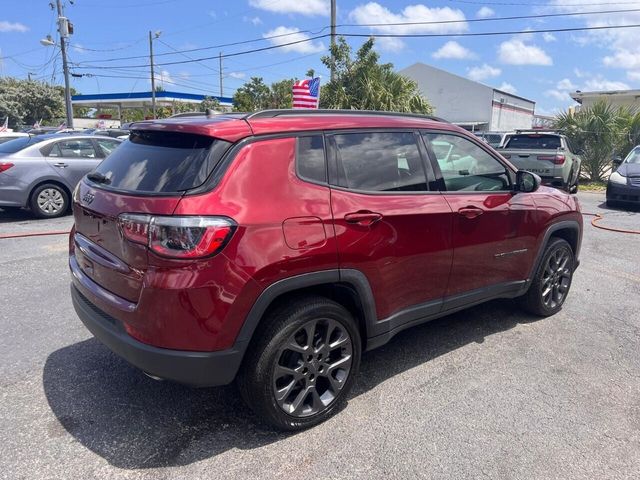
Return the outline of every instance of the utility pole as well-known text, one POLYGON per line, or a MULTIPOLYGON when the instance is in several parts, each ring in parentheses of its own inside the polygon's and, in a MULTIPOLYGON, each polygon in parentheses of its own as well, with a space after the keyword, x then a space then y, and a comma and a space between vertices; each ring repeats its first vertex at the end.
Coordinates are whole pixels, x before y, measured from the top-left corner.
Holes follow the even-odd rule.
POLYGON ((331 0, 331 27, 330 34, 331 56, 331 63, 330 80, 333 82, 335 78, 335 56, 333 50, 335 46, 336 42, 336 0, 331 0))
POLYGON ((66 50, 66 43, 69 33, 69 24, 68 19, 64 17, 61 0, 56 0, 58 19, 58 29, 60 40, 60 45, 62 60, 65 85, 66 127, 69 128, 73 128, 73 113, 71 99, 70 88, 69 71, 66 50))
POLYGON ((149 31, 149 40, 150 62, 151 88, 152 92, 152 115, 154 120, 156 117, 156 112, 155 77, 154 72, 153 49, 153 35, 151 31, 149 31))
POLYGON ((223 69, 222 56, 222 52, 219 52, 219 85, 220 97, 224 96, 223 95, 223 69))

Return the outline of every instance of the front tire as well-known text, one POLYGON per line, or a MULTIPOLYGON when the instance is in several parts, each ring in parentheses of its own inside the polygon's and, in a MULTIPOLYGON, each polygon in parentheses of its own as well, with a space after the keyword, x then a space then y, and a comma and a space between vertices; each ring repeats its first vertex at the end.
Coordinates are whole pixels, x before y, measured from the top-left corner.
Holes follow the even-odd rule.
POLYGON ((67 212, 69 205, 69 197, 64 188, 56 184, 50 183, 46 183, 35 188, 30 197, 29 205, 32 212, 37 218, 56 218, 62 216, 67 212))
POLYGON ((569 243, 562 238, 552 237, 549 242, 527 293, 521 297, 521 306, 530 313, 545 317, 553 315, 560 311, 569 291, 571 285, 575 260, 573 251, 569 243))
POLYGON ((358 326, 349 312, 339 304, 323 297, 313 296, 304 296, 283 304, 271 312, 263 321, 265 326, 256 333, 256 341, 251 346, 238 378, 238 387, 245 402, 262 420, 282 430, 293 431, 305 429, 323 422, 338 410, 345 402, 359 368, 361 352, 361 340, 358 326))

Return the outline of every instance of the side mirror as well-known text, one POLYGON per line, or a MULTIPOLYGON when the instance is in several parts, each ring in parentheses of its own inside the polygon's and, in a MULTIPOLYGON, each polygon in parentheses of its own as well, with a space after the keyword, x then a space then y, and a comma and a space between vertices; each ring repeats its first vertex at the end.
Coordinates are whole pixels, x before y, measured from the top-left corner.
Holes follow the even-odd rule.
POLYGON ((527 193, 536 191, 539 187, 541 183, 541 178, 537 175, 533 173, 527 171, 519 170, 516 174, 516 191, 523 192, 527 193))
POLYGON ((623 159, 619 156, 615 156, 612 160, 612 162, 615 167, 619 167, 623 161, 623 159))

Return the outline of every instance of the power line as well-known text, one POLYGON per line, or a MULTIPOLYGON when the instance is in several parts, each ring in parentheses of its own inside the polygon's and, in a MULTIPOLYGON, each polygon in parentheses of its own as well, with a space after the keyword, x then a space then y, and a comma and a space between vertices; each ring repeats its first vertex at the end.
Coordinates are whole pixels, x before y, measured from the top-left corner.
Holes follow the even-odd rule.
MULTIPOLYGON (((336 27, 369 27, 425 25, 457 24, 462 23, 475 23, 518 20, 565 17, 614 14, 640 12, 640 9, 607 10, 588 12, 575 12, 498 17, 458 20, 430 21, 384 23, 354 24, 345 23, 336 25, 336 27)), ((264 41, 295 35, 307 34, 316 36, 302 41, 310 41, 317 38, 323 38, 328 35, 319 36, 324 31, 330 28, 330 26, 323 26, 316 30, 304 30, 240 41, 202 47, 180 50, 176 49, 165 43, 165 44, 174 51, 156 54, 155 57, 167 56, 203 51, 264 41)), ((85 61, 80 63, 85 64, 90 64, 147 58, 147 55, 138 55, 134 56, 120 57, 85 61)), ((282 46, 291 45, 289 44, 283 44, 282 46)), ((97 51, 97 50, 86 49, 86 50, 97 51)))
MULTIPOLYGON (((336 27, 372 27, 391 26, 432 25, 466 23, 473 23, 499 21, 533 19, 559 17, 582 16, 621 13, 625 13, 640 12, 640 9, 635 9, 613 10, 609 10, 589 12, 580 12, 560 13, 546 14, 524 15, 500 17, 480 18, 460 20, 423 21, 413 22, 382 23, 354 24, 340 24, 336 27)), ((632 2, 637 4, 639 2, 632 2)))
MULTIPOLYGON (((639 28, 640 24, 632 24, 628 25, 610 25, 587 27, 552 28, 531 30, 520 30, 485 32, 443 33, 412 34, 368 33, 363 34, 346 32, 339 34, 344 37, 381 37, 404 38, 428 38, 461 37, 503 36, 512 35, 529 35, 537 33, 555 33, 583 31, 610 30, 628 28, 639 28)), ((254 49, 225 54, 220 57, 227 58, 261 52, 312 41, 328 37, 329 33, 295 41, 254 49)), ((157 66, 164 66, 185 64, 215 59, 219 58, 218 54, 217 56, 204 57, 191 60, 175 61, 170 62, 158 63, 157 66)), ((75 68, 88 69, 107 69, 111 67, 103 66, 87 66, 79 65, 75 68)), ((149 64, 130 65, 120 66, 122 68, 146 68, 149 64)))
POLYGON ((563 7, 593 6, 625 5, 632 5, 637 4, 637 1, 623 1, 613 2, 591 3, 586 3, 562 5, 543 3, 519 2, 488 2, 484 1, 480 2, 476 2, 469 0, 448 0, 448 2, 482 6, 484 5, 505 6, 522 6, 563 7))
MULTIPOLYGON (((306 34, 316 35, 329 28, 330 27, 326 26, 317 31, 304 30, 269 36, 234 42, 202 47, 180 50, 174 50, 174 52, 166 52, 153 55, 156 57, 171 55, 190 53, 200 51, 223 48, 227 47, 240 45, 262 41, 266 41, 283 37, 295 35, 306 34)), ((133 56, 112 58, 95 60, 90 60, 81 63, 96 63, 118 61, 144 58, 148 58, 148 55, 139 55, 133 56)))
MULTIPOLYGON (((327 37, 330 35, 328 34, 327 34, 317 36, 291 42, 254 49, 226 54, 221 55, 222 58, 226 58, 253 53, 261 52, 307 42, 327 37)), ((158 66, 164 66, 191 63, 221 58, 219 54, 211 57, 206 57, 190 60, 168 62, 155 64, 158 66)), ((80 64, 75 68, 89 69, 91 68, 100 69, 106 69, 110 67, 102 66, 84 66, 80 64)), ((123 68, 137 68, 148 67, 147 63, 142 65, 135 65, 119 66, 123 68)))

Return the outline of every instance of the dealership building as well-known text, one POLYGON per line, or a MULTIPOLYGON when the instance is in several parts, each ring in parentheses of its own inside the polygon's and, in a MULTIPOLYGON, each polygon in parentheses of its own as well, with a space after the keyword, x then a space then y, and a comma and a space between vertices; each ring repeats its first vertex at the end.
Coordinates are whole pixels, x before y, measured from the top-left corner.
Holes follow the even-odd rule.
POLYGON ((421 93, 435 109, 435 115, 472 131, 509 131, 517 129, 528 129, 532 128, 534 118, 535 102, 530 100, 483 84, 422 63, 417 63, 404 69, 399 72, 415 81, 421 93))

